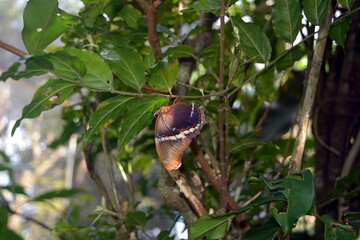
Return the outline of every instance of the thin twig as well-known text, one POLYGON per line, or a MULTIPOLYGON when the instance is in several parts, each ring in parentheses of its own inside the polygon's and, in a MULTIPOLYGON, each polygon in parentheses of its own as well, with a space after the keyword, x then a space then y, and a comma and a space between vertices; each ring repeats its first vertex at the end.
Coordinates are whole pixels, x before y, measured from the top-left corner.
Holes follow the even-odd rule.
MULTIPOLYGON (((219 193, 221 193, 221 188, 219 178, 212 169, 207 162, 203 154, 199 149, 199 147, 196 140, 193 140, 190 146, 193 152, 205 175, 205 176, 210 183, 214 186, 215 190, 219 193)), ((233 211, 237 210, 239 207, 235 200, 234 199, 227 190, 228 189, 225 189, 224 196, 227 202, 228 207, 233 211)), ((237 222, 243 222, 245 226, 244 225, 244 229, 248 229, 250 227, 247 221, 246 220, 246 216, 243 214, 239 214, 236 218, 237 222)))
POLYGON ((310 114, 312 109, 321 68, 328 34, 331 22, 333 15, 333 10, 331 2, 328 4, 330 5, 324 25, 320 29, 319 33, 319 37, 315 51, 310 69, 309 77, 304 97, 302 108, 300 111, 299 129, 297 138, 296 139, 292 157, 289 168, 289 174, 295 173, 301 170, 302 160, 305 144, 310 117, 310 114))
POLYGON ((313 130, 314 136, 316 140, 320 145, 334 154, 339 157, 341 155, 339 151, 326 143, 322 138, 319 133, 318 130, 317 123, 318 125, 318 118, 320 107, 316 108, 313 119, 313 130))
POLYGON ((101 131, 101 135, 102 145, 105 157, 104 161, 105 163, 105 167, 109 177, 110 181, 111 188, 113 193, 115 202, 114 206, 116 210, 117 214, 119 214, 120 217, 121 215, 121 211, 120 202, 118 197, 118 193, 115 182, 113 166, 114 165, 112 159, 109 147, 108 139, 106 131, 106 129, 102 129, 101 131))
MULTIPOLYGON (((218 123, 219 145, 219 150, 220 172, 221 172, 220 179, 221 190, 220 193, 220 202, 221 212, 226 212, 226 203, 225 194, 224 194, 227 190, 227 166, 225 158, 225 149, 224 126, 224 96, 219 96, 218 117, 218 123)), ((224 64, 225 46, 224 47, 225 41, 225 29, 224 31, 225 23, 225 0, 221 0, 220 3, 220 43, 219 66, 220 71, 219 80, 219 91, 222 91, 224 88, 224 74, 225 68, 224 64)))
POLYGON ((25 56, 29 54, 15 47, 4 42, 0 40, 0 48, 2 48, 20 57, 23 56, 25 56))
POLYGON ((340 177, 342 178, 348 175, 349 173, 360 150, 360 127, 356 137, 356 138, 346 158, 341 172, 341 176, 340 177))
POLYGON ((201 143, 204 148, 206 153, 208 156, 210 160, 210 162, 215 171, 216 175, 220 174, 220 169, 218 163, 209 146, 206 141, 201 134, 200 136, 199 134, 199 138, 201 143))
POLYGON ((183 176, 179 170, 170 170, 172 171, 167 171, 177 184, 182 192, 183 192, 186 198, 194 209, 198 216, 201 216, 207 214, 207 212, 202 204, 197 197, 196 197, 187 181, 184 176, 183 176))
POLYGON ((261 196, 261 194, 265 191, 265 187, 264 189, 260 191, 252 197, 249 199, 239 207, 243 207, 247 206, 254 201, 260 196, 261 196))

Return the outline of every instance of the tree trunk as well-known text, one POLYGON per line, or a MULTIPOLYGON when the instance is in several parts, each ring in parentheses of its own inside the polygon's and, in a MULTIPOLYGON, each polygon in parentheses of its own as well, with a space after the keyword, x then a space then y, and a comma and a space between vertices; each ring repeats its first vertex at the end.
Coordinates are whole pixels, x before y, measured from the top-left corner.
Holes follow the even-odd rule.
MULTIPOLYGON (((360 64, 360 15, 358 12, 354 14, 347 36, 344 50, 340 45, 336 47, 335 53, 332 53, 331 42, 329 39, 326 57, 327 62, 322 64, 328 64, 331 70, 327 73, 323 72, 320 77, 318 89, 315 102, 313 117, 313 130, 315 138, 315 183, 317 195, 317 203, 321 205, 317 210, 320 215, 328 214, 336 220, 341 220, 342 216, 339 216, 339 201, 335 200, 321 206, 322 203, 335 187, 336 180, 341 177, 341 173, 345 162, 359 130, 360 122, 360 76, 359 72, 360 64)), ((353 199, 349 202, 345 203, 347 210, 357 210, 351 208, 359 207, 360 199, 353 199)), ((317 239, 323 239, 324 228, 322 224, 318 222, 317 227, 317 239)), ((353 166, 358 166, 360 163, 360 155, 358 150, 353 166)), ((354 9, 360 6, 360 0, 355 3, 354 9)))

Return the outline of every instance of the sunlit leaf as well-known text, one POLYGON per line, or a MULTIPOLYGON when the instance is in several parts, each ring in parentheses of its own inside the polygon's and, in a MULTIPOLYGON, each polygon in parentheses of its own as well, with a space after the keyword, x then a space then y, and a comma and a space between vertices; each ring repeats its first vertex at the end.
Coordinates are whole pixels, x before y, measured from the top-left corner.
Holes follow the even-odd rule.
POLYGON ((19 62, 14 63, 8 70, 1 75, 0 79, 1 81, 5 81, 6 79, 11 78, 15 80, 18 80, 22 78, 29 78, 33 76, 37 76, 46 74, 47 73, 52 70, 53 70, 53 66, 51 62, 44 58, 40 56, 33 56, 29 57, 28 56, 24 57, 21 57, 19 61, 19 62), (19 68, 23 65, 24 65, 24 69, 19 68))
POLYGON ((132 48, 127 46, 115 47, 111 44, 107 44, 102 50, 100 54, 107 62, 110 66, 114 72, 120 79, 125 84, 132 88, 137 90, 141 90, 145 82, 145 67, 141 55, 132 48))
POLYGON ((324 21, 329 5, 330 0, 303 0, 303 7, 306 18, 314 25, 318 25, 322 23, 324 21))
POLYGON ((232 19, 239 32, 240 39, 241 43, 241 47, 246 53, 249 58, 255 57, 259 57, 254 61, 261 62, 265 62, 269 60, 271 56, 271 51, 272 51, 270 43, 267 37, 263 31, 256 25, 252 23, 245 23, 239 16, 232 19))
POLYGON ((112 89, 113 77, 112 72, 110 68, 104 60, 97 54, 83 49, 67 48, 65 49, 70 55, 78 57, 86 66, 86 73, 81 80, 86 84, 92 87, 103 89, 112 89))
POLYGON ((48 110, 64 102, 73 92, 76 86, 75 84, 55 79, 52 79, 38 89, 35 93, 30 103, 26 106, 23 109, 21 118, 17 120, 11 132, 13 136, 16 129, 20 124, 23 119, 28 118, 35 118, 39 116, 42 111, 48 110))
POLYGON ((86 73, 86 69, 85 65, 79 58, 75 57, 74 57, 63 51, 58 51, 60 52, 51 53, 44 56, 44 58, 51 62, 53 65, 53 70, 54 74, 61 78, 73 80, 79 80, 83 78, 83 77, 86 73))
POLYGON ((139 133, 145 126, 150 124, 153 118, 153 115, 158 108, 167 104, 168 100, 164 98, 146 98, 140 100, 136 102, 131 105, 131 109, 122 119, 120 126, 120 131, 118 139, 118 144, 120 149, 139 133))
POLYGON ((275 2, 273 14, 273 25, 275 33, 277 37, 286 41, 290 43, 293 43, 301 27, 302 11, 301 4, 300 0, 276 0, 275 2))
POLYGON ((147 221, 145 212, 139 211, 131 211, 126 214, 125 221, 126 225, 131 226, 145 226, 147 221))
POLYGON ((89 128, 86 132, 83 138, 83 145, 86 146, 89 142, 93 134, 97 133, 101 129, 107 127, 122 115, 130 108, 132 108, 132 104, 134 103, 134 97, 121 96, 117 96, 106 100, 102 102, 98 105, 97 109, 90 117, 89 124, 89 128))
POLYGON ((178 74, 179 68, 179 64, 176 58, 175 59, 172 55, 168 55, 163 59, 161 60, 150 69, 150 72, 148 82, 151 87, 156 90, 171 92, 172 87, 175 85, 178 74))
POLYGON ((28 1, 23 14, 24 20, 24 27, 22 33, 22 37, 26 48, 30 54, 36 53, 42 50, 59 37, 63 33, 67 30, 69 25, 74 23, 74 16, 72 16, 58 8, 58 0, 31 0, 28 1))

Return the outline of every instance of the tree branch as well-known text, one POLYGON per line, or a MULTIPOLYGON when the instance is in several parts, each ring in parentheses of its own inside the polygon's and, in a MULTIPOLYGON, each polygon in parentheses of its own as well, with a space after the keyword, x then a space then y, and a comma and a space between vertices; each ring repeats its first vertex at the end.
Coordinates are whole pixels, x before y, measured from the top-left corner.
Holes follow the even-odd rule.
POLYGON ((302 160, 305 144, 310 117, 310 115, 314 101, 317 86, 322 64, 328 33, 333 15, 333 9, 331 1, 330 4, 326 19, 324 23, 319 32, 319 36, 313 58, 311 66, 309 73, 308 83, 306 85, 306 89, 302 106, 300 113, 299 128, 298 135, 296 139, 295 144, 293 151, 292 157, 289 168, 289 174, 301 171, 302 160))
POLYGON ((202 204, 197 197, 196 197, 187 181, 183 175, 179 170, 171 170, 167 172, 170 174, 170 175, 174 180, 179 187, 181 191, 182 192, 183 192, 185 196, 199 217, 200 216, 207 214, 207 212, 202 204))
MULTIPOLYGON (((214 172, 207 162, 203 154, 200 150, 196 140, 193 140, 190 146, 193 152, 205 175, 207 179, 214 187, 218 193, 221 193, 221 187, 220 183, 219 178, 214 172)), ((226 188, 224 194, 224 199, 226 199, 227 204, 230 209, 230 210, 234 211, 238 209, 239 207, 238 205, 234 199, 230 194, 226 188)), ((248 229, 250 227, 248 223, 244 214, 238 214, 236 218, 237 221, 243 223, 244 227, 244 229, 248 229)))
POLYGON ((0 48, 2 48, 20 57, 23 56, 25 56, 29 54, 15 47, 4 42, 0 40, 0 48))
POLYGON ((159 0, 153 1, 155 2, 144 0, 136 0, 144 11, 146 16, 146 20, 148 28, 148 36, 149 42, 154 50, 156 58, 160 56, 162 52, 161 51, 160 41, 156 30, 156 17, 157 11, 160 6, 163 2, 159 0))

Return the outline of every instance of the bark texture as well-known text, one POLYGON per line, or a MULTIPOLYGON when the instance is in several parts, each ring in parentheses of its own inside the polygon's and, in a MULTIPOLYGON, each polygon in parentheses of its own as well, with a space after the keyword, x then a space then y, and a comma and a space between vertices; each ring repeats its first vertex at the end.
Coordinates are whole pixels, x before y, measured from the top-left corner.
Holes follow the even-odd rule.
MULTIPOLYGON (((347 37, 344 49, 339 46, 335 49, 335 53, 332 53, 331 44, 329 39, 325 60, 329 63, 330 71, 326 74, 324 69, 319 80, 319 84, 314 108, 313 123, 313 131, 316 139, 315 148, 315 176, 315 183, 317 195, 317 202, 322 203, 330 193, 334 190, 336 181, 341 175, 342 169, 359 130, 360 124, 360 76, 359 72, 360 62, 360 14, 358 12, 354 14, 347 37)), ((348 210, 357 211, 360 207, 360 198, 358 197, 340 205, 338 200, 332 201, 326 204, 317 209, 320 215, 327 214, 337 220, 341 220, 341 216, 339 216, 339 207, 348 210)), ((323 239, 323 226, 319 223, 317 227, 317 239, 323 239)), ((360 166, 360 155, 358 150, 353 166, 360 166)), ((358 0, 353 8, 360 7, 360 1, 358 0)))

